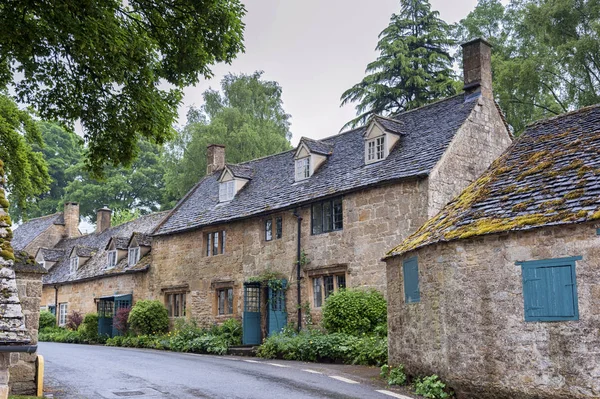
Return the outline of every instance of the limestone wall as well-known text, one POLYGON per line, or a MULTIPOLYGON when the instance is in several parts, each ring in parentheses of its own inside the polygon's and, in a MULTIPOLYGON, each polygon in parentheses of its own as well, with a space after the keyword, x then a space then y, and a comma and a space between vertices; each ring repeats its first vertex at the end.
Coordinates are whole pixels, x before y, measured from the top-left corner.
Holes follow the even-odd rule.
POLYGON ((481 175, 488 167, 496 159, 506 150, 511 143, 511 139, 499 112, 495 106, 494 101, 483 96, 476 100, 478 104, 473 110, 466 122, 459 130, 452 141, 446 152, 431 172, 429 178, 429 208, 428 213, 429 217, 436 215, 447 203, 462 192, 467 186, 481 175))
POLYGON ((389 261, 387 267, 388 292, 389 354, 391 364, 404 363, 408 372, 414 374, 438 374, 458 391, 460 398, 503 399, 538 398, 559 399, 600 397, 600 239, 596 233, 596 225, 588 224, 552 227, 523 232, 507 233, 428 246, 389 261), (515 262, 572 256, 583 256, 576 264, 577 287, 580 319, 576 321, 550 322, 525 322, 521 268, 515 262), (402 259, 418 256, 421 302, 413 304, 404 304, 402 259))
POLYGON ((65 226, 53 224, 28 244, 23 250, 32 256, 35 256, 39 248, 53 248, 61 240, 66 236, 65 226))

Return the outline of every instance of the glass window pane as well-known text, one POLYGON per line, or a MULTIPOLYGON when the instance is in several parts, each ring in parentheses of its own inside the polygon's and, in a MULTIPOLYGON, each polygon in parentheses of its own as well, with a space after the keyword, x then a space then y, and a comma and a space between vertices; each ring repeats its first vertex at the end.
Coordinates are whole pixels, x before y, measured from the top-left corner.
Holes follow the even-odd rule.
POLYGON ((272 219, 267 219, 265 222, 265 240, 268 241, 272 240, 272 219))
POLYGON ((325 232, 332 231, 333 227, 332 202, 328 201, 327 201, 323 203, 323 232, 325 232))
POLYGON ((316 307, 321 307, 322 303, 322 278, 314 278, 313 280, 313 284, 314 306, 316 307))
POLYGON ((334 280, 333 276, 325 276, 324 278, 323 276, 324 282, 324 290, 325 298, 326 298, 334 292, 334 280))
POLYGON ((225 312, 224 305, 225 307, 225 290, 221 290, 218 290, 218 313, 219 315, 223 315, 225 312))
POLYGON ((319 234, 323 232, 322 219, 322 215, 323 213, 322 208, 322 204, 318 203, 320 204, 314 204, 312 207, 312 234, 319 234))
POLYGON ((226 233, 224 229, 221 233, 222 234, 221 245, 221 254, 224 254, 225 250, 225 245, 226 233))
POLYGON ((213 255, 217 255, 219 250, 219 234, 220 233, 216 232, 214 233, 213 234, 213 255))
POLYGON ((207 234, 207 250, 206 254, 207 256, 211 256, 212 240, 212 234, 208 233, 210 234, 207 234))
POLYGON ((180 307, 180 299, 178 294, 175 294, 173 295, 174 299, 174 306, 173 311, 174 317, 179 317, 180 315, 180 311, 179 313, 180 307))
POLYGON ((282 217, 277 217, 276 220, 276 239, 280 239, 282 236, 282 217))
POLYGON ((345 289, 346 287, 346 279, 345 275, 338 275, 337 278, 337 288, 340 289, 345 289))
POLYGON ((232 314, 233 312, 233 290, 232 288, 228 288, 227 291, 227 312, 228 314, 232 314))
POLYGON ((339 198, 333 200, 333 230, 341 230, 343 227, 343 213, 342 200, 343 199, 339 198))

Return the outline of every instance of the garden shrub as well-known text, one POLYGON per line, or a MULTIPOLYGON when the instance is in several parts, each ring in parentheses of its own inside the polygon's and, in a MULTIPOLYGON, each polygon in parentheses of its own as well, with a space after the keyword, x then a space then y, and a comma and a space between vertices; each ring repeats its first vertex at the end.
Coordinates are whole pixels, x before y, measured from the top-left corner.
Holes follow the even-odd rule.
POLYGON ((430 376, 421 378, 415 380, 415 393, 431 399, 445 399, 451 396, 446 391, 446 384, 439 380, 439 376, 435 375, 430 376))
POLYGON ((161 302, 157 300, 142 300, 137 302, 130 311, 128 320, 130 328, 136 335, 147 335, 164 333, 168 330, 169 320, 167 310, 161 302))
POLYGON ((39 321, 39 330, 43 330, 43 329, 56 327, 56 316, 50 312, 48 311, 42 311, 40 312, 39 321))
POLYGON ((122 335, 126 335, 128 331, 129 327, 128 319, 131 309, 130 307, 121 308, 117 309, 115 316, 113 320, 113 324, 116 330, 122 335))
POLYGON ((405 385, 407 381, 407 377, 404 371, 404 366, 400 365, 396 367, 391 367, 386 364, 381 367, 381 371, 380 376, 387 381, 388 385, 405 385))
POLYGON ((82 323, 83 321, 83 316, 78 312, 73 310, 71 313, 67 315, 67 320, 66 325, 67 329, 73 330, 77 330, 82 323))
POLYGON ((387 333, 387 328, 383 327, 387 322, 387 304, 385 299, 381 293, 375 290, 357 290, 347 289, 334 293, 327 298, 323 309, 323 326, 328 332, 335 333, 343 333, 358 336, 365 334, 370 334, 377 331, 387 333))
POLYGON ((218 328, 217 335, 222 336, 227 342, 229 347, 230 346, 242 345, 242 324, 238 319, 231 318, 222 323, 218 328))
POLYGON ((80 327, 78 331, 79 331, 82 337, 86 342, 90 343, 94 343, 99 342, 98 329, 98 317, 96 313, 89 313, 91 314, 86 314, 80 327))
POLYGON ((39 341, 53 342, 66 343, 81 343, 84 341, 78 331, 67 330, 62 328, 58 328, 52 329, 46 328, 44 331, 39 333, 38 338, 39 341))

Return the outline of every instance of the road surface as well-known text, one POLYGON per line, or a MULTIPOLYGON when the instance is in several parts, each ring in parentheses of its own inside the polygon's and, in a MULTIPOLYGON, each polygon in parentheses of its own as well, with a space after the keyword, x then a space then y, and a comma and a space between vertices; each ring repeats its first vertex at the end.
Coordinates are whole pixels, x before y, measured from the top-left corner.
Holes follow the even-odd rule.
POLYGON ((297 399, 329 398, 340 399, 387 399, 394 398, 411 399, 406 396, 394 393, 384 386, 356 373, 346 371, 359 369, 351 366, 328 365, 230 356, 201 355, 139 349, 40 342, 38 352, 45 358, 45 391, 54 398, 117 399, 127 398, 140 399, 181 399, 185 398, 236 399, 267 399, 274 398, 297 399))

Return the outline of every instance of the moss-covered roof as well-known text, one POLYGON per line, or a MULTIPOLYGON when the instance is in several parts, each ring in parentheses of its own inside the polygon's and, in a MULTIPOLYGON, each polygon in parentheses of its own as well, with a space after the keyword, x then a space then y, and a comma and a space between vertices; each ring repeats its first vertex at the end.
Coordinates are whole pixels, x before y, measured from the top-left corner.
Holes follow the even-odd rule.
POLYGON ((388 253, 386 257, 395 256, 436 242, 449 241, 487 234, 536 228, 543 226, 576 223, 600 219, 600 104, 532 124, 484 174, 417 231, 388 253))

